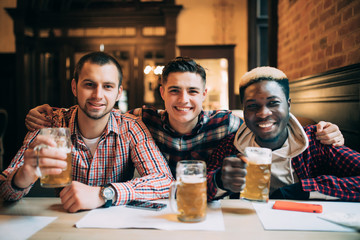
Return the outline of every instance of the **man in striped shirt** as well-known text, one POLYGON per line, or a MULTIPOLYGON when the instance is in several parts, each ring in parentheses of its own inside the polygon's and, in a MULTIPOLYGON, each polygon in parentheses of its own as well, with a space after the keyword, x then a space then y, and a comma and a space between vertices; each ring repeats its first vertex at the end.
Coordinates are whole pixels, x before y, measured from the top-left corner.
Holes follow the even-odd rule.
MULTIPOLYGON (((153 199, 168 197, 169 187, 173 179, 165 159, 157 147, 145 125, 131 114, 123 114, 112 108, 119 99, 122 92, 122 75, 121 68, 117 61, 109 55, 101 52, 95 52, 86 55, 80 59, 75 69, 74 78, 71 85, 73 93, 79 104, 68 109, 57 109, 52 116, 56 120, 55 127, 70 127, 72 144, 72 166, 73 182, 62 189, 59 195, 64 208, 70 212, 75 212, 85 209, 93 209, 97 207, 124 204, 135 199, 153 199), (132 179, 134 168, 140 173, 141 178, 132 179), (103 194, 104 189, 109 189, 112 194, 108 195, 103 194)), ((17 200, 26 195, 38 178, 36 173, 37 163, 34 147, 40 144, 54 146, 54 142, 48 138, 38 135, 39 131, 27 133, 22 147, 10 164, 11 165, 0 174, 0 196, 6 200, 17 200)), ((65 159, 67 155, 55 149, 41 149, 40 154, 40 168, 43 174, 59 174, 66 166, 65 159)))

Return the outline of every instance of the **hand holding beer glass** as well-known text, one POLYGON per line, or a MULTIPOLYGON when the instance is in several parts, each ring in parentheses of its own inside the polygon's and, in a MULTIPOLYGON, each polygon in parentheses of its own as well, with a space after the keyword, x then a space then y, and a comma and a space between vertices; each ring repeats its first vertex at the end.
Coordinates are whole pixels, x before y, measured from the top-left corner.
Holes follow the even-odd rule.
POLYGON ((51 148, 44 144, 37 145, 34 149, 36 153, 37 157, 37 174, 40 178, 40 185, 45 188, 50 188, 63 187, 71 184, 72 180, 72 162, 71 147, 70 128, 44 128, 40 130, 39 136, 40 135, 46 136, 54 140, 56 144, 55 148, 66 153, 67 157, 66 162, 67 162, 67 166, 60 174, 56 175, 42 175, 40 170, 41 166, 39 166, 39 153, 42 148, 51 148))
POLYGON ((240 198, 253 201, 268 202, 269 197, 269 193, 271 173, 272 150, 267 148, 253 147, 246 147, 245 152, 248 162, 246 180, 244 189, 241 193, 240 198))
POLYGON ((176 182, 173 183, 170 188, 170 204, 173 210, 178 213, 177 217, 180 221, 187 222, 199 222, 205 219, 206 215, 207 201, 207 194, 206 165, 204 161, 194 160, 184 160, 177 163, 176 172, 176 182), (175 207, 177 202, 177 211, 175 207), (176 203, 175 200, 175 195, 176 197, 176 203))

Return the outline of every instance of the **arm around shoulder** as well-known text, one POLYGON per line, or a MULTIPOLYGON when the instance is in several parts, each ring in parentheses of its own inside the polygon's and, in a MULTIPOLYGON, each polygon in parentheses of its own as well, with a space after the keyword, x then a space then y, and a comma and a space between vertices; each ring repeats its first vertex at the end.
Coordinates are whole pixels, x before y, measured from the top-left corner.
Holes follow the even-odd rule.
POLYGON ((309 166, 308 173, 309 177, 301 180, 304 191, 316 191, 322 194, 338 198, 344 201, 360 201, 360 154, 357 152, 345 146, 337 147, 329 145, 325 145, 319 142, 311 128, 306 128, 309 139, 309 147, 304 155, 302 155, 305 161, 309 161, 309 166))

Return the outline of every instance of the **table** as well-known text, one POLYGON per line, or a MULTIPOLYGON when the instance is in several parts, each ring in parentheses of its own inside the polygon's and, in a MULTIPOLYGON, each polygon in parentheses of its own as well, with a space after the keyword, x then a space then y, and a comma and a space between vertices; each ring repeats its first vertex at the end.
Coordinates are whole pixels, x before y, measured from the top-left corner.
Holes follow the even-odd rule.
POLYGON ((349 239, 360 240, 360 233, 350 232, 321 232, 299 231, 265 231, 262 226, 251 203, 237 200, 221 200, 222 208, 226 230, 224 232, 206 231, 167 231, 148 229, 78 229, 73 225, 87 214, 88 210, 76 213, 68 213, 63 209, 59 198, 32 198, 26 197, 15 203, 0 202, 0 214, 13 215, 40 216, 54 216, 58 217, 57 219, 35 234, 29 239, 116 239, 122 239, 170 240, 182 240, 203 239, 208 240, 217 239, 222 240, 229 239, 233 240, 238 239, 244 240, 249 239, 259 240, 263 239, 272 240, 280 240, 284 239, 299 240, 323 239, 330 240, 337 239, 345 240, 349 239))

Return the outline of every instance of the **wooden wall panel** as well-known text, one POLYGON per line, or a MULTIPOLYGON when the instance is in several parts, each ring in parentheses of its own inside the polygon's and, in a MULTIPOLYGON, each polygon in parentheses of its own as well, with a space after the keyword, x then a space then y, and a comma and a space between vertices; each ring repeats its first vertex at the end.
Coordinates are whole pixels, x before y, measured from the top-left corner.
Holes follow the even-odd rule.
POLYGON ((349 66, 343 67, 320 74, 310 76, 295 80, 290 83, 290 98, 292 99, 291 112, 297 116, 307 117, 318 121, 322 120, 329 121, 338 125, 342 132, 345 138, 345 145, 360 152, 360 64, 354 64, 349 66))

